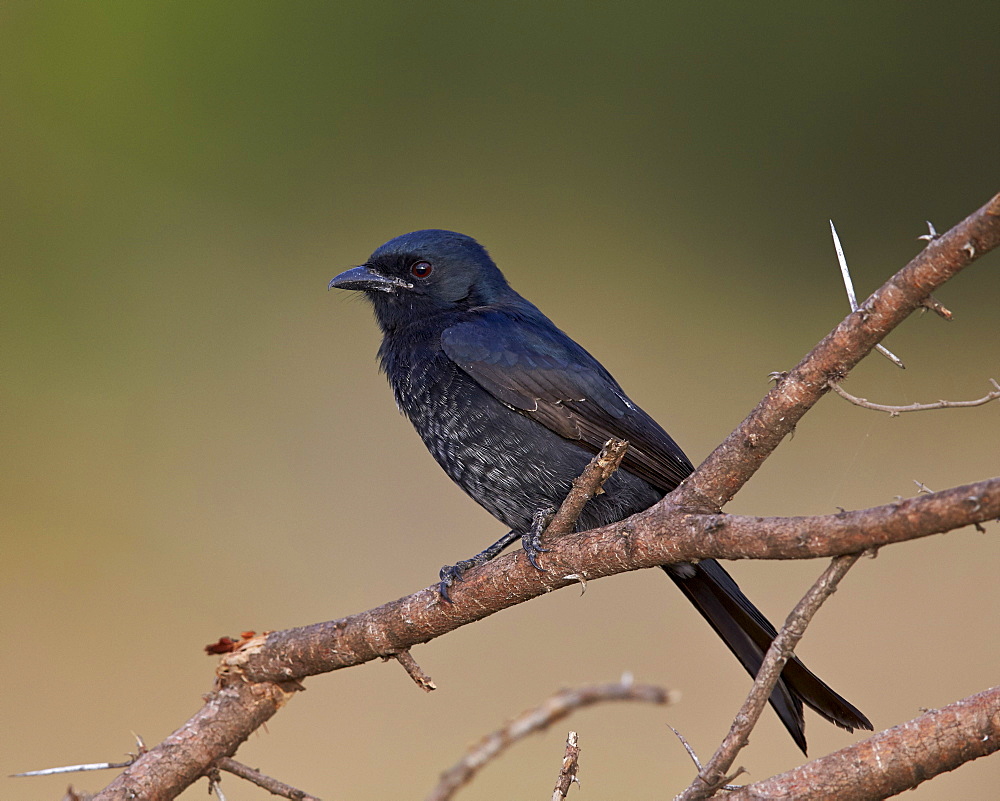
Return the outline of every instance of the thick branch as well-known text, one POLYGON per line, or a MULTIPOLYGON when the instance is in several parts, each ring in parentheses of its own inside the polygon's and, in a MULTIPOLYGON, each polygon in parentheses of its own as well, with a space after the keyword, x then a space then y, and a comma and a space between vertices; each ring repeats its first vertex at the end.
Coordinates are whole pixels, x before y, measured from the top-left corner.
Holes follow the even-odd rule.
POLYGON ((795 559, 836 556, 939 533, 1000 517, 1000 477, 866 510, 811 517, 776 518, 691 514, 675 509, 667 516, 657 507, 621 523, 553 540, 546 556, 547 573, 534 570, 520 554, 505 555, 465 577, 453 604, 441 603, 434 587, 348 618, 273 633, 224 658, 224 676, 257 681, 296 679, 361 663, 427 641, 456 628, 552 590, 573 584, 582 575, 588 580, 663 564, 710 558, 733 559, 795 559), (477 603, 460 603, 468 593, 477 603))
POLYGON ((995 687, 875 735, 863 741, 781 775, 746 786, 725 796, 728 801, 763 801, 778 798, 807 800, 846 801, 883 799, 904 792, 941 773, 952 770, 967 762, 1000 751, 1000 687, 995 687))
POLYGON ((796 559, 836 556, 920 538, 1000 518, 1000 476, 982 481, 862 510, 838 512, 832 515, 773 518, 736 515, 687 515, 675 525, 662 521, 650 510, 632 518, 633 530, 643 544, 650 537, 658 558, 675 545, 689 558, 756 559, 796 559), (665 543, 654 537, 658 527, 669 538, 665 543))

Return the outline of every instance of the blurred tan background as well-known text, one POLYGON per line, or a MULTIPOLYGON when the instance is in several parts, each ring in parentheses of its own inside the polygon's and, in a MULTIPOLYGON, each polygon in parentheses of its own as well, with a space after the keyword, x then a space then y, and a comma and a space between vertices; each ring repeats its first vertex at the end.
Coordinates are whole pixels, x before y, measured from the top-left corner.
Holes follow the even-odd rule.
MULTIPOLYGON (((514 285, 602 360, 698 463, 768 390, 767 373, 791 367, 848 310, 826 222, 836 220, 862 298, 918 251, 927 218, 943 231, 1000 190, 999 9, 985 4, 842 6, 626 3, 610 4, 206 4, 9 3, 0 7, 1 241, 0 667, 5 685, 0 773, 122 757, 136 731, 154 744, 189 717, 211 685, 214 663, 199 649, 221 635, 294 626, 357 612, 430 584, 441 565, 469 555, 501 534, 500 526, 451 485, 398 412, 374 363, 378 336, 366 304, 325 284, 393 235, 425 226, 457 229, 483 241, 514 285)), ((684 693, 677 708, 596 707, 519 746, 477 778, 462 799, 548 798, 570 727, 580 731, 582 799, 665 799, 686 784, 693 768, 666 724, 679 728, 703 757, 710 755, 746 692, 749 678, 670 584, 650 570, 559 593, 466 628, 414 652, 441 689, 424 696, 395 665, 378 663, 318 678, 239 753, 239 759, 327 799, 420 798, 474 740, 563 686, 613 680, 625 671, 684 693)), ((799 650, 810 665, 884 728, 997 683, 1000 652, 997 525, 888 548, 857 566, 818 617, 799 650)), ((936 490, 1000 473, 1000 406, 889 418, 829 397, 812 412, 729 509, 756 514, 814 514, 883 503, 916 493, 915 479, 936 490)), ((873 355, 846 384, 851 391, 884 403, 978 398, 1000 374, 1000 256, 991 254, 938 293, 956 319, 912 318, 888 340, 908 370, 873 355)), ((818 563, 735 564, 743 588, 772 618, 780 621, 824 566, 818 563)), ((800 763, 800 756, 769 710, 740 762, 755 780, 800 763)), ((1000 777, 996 756, 932 781, 910 798, 991 798, 1000 777)), ((113 777, 110 773, 0 781, 0 798, 58 799, 67 784, 94 791, 113 777)), ((811 715, 807 728, 813 756, 847 745, 853 738, 811 715)), ((270 797, 227 777, 229 799, 270 797)))

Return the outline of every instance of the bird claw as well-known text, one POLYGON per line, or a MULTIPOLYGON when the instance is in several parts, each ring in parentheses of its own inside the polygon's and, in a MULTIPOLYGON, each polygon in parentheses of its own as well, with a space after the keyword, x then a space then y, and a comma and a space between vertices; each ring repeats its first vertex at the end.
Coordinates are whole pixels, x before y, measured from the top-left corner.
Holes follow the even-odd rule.
POLYGON ((464 561, 452 566, 448 565, 443 566, 439 572, 440 582, 438 586, 438 591, 441 598, 444 602, 451 604, 452 600, 449 593, 449 589, 454 583, 463 581, 465 572, 472 566, 469 561, 464 561))
POLYGON ((537 560, 538 554, 547 552, 550 550, 525 543, 523 546, 524 551, 529 562, 535 569, 541 572, 547 572, 547 569, 541 566, 537 560))

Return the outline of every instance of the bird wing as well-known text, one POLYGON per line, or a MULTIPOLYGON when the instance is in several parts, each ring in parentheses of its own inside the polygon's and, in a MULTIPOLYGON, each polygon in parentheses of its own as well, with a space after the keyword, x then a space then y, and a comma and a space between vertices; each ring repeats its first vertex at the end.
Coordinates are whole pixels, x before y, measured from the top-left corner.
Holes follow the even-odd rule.
POLYGON ((594 357, 549 322, 518 318, 504 311, 485 312, 443 330, 441 338, 442 351, 495 398, 563 437, 574 440, 595 454, 610 438, 626 439, 630 446, 621 466, 665 492, 670 491, 694 469, 682 450, 659 425, 627 397, 615 380, 594 357))

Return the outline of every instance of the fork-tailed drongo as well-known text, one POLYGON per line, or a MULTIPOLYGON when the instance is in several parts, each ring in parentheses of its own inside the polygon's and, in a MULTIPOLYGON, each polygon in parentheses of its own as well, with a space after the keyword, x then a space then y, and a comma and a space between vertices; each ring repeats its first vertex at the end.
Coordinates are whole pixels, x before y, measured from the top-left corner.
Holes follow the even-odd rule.
MULTIPOLYGON (((654 504, 693 471, 692 464, 666 431, 632 401, 600 363, 511 287, 484 248, 468 236, 442 230, 422 230, 396 237, 378 248, 365 263, 333 278, 329 287, 363 292, 371 302, 384 338, 378 354, 397 401, 433 456, 457 485, 511 530, 509 534, 474 558, 442 569, 442 593, 469 568, 494 556, 519 537, 537 567, 538 536, 548 512, 559 505, 592 456, 612 437, 629 441, 621 467, 583 510, 576 529, 585 530, 621 520, 654 504)), ((752 676, 777 632, 716 560, 667 565, 662 568, 695 606, 752 676)), ((769 701, 799 747, 805 752, 803 703, 845 730, 873 728, 866 717, 792 657, 769 701)))

